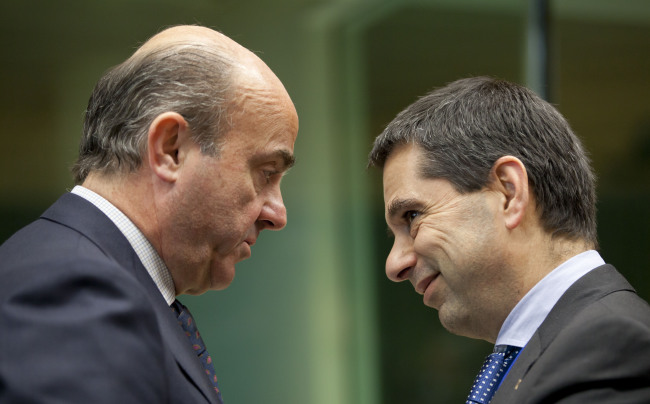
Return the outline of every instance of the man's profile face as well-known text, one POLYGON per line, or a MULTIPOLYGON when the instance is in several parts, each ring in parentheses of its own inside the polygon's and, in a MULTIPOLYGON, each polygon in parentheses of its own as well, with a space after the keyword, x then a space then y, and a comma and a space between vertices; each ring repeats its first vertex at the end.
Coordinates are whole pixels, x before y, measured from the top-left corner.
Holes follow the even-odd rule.
POLYGON ((407 144, 396 147, 389 156, 383 170, 384 195, 386 220, 390 230, 394 235, 394 243, 386 262, 386 275, 393 281, 409 280, 419 294, 423 295, 424 304, 438 310, 441 323, 450 331, 457 334, 480 338, 483 334, 483 316, 489 315, 490 306, 499 305, 499 293, 493 294, 494 287, 503 282, 498 249, 499 230, 493 214, 498 199, 488 191, 483 191, 461 194, 446 179, 428 179, 421 176, 419 163, 422 157, 419 146, 407 144))
POLYGON ((239 109, 231 114, 231 129, 219 142, 219 151, 216 157, 201 154, 198 145, 188 153, 181 177, 177 184, 176 204, 177 208, 169 231, 174 241, 166 246, 173 251, 173 257, 164 257, 172 272, 178 293, 201 293, 208 289, 223 289, 230 284, 235 274, 235 264, 251 256, 252 247, 263 229, 280 230, 286 225, 287 217, 280 189, 281 178, 293 163, 293 151, 298 129, 298 120, 294 107, 283 89, 274 93, 266 91, 263 95, 251 91, 242 102, 239 109))

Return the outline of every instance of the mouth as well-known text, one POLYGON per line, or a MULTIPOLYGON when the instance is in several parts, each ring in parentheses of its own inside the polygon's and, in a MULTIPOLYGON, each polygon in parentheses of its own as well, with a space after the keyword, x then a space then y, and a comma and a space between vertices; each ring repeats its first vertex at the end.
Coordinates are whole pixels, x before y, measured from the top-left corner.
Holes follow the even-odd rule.
POLYGON ((248 235, 239 243, 237 248, 240 250, 241 258, 240 256, 239 261, 246 259, 251 257, 252 253, 252 246, 256 244, 257 237, 256 233, 251 235, 248 235))
POLYGON ((246 241, 242 241, 239 245, 239 250, 238 257, 236 262, 239 262, 247 259, 251 257, 252 255, 252 244, 248 241, 244 240, 246 241))
POLYGON ((427 290, 429 286, 439 275, 439 273, 435 273, 424 278, 417 283, 415 287, 415 290, 418 294, 423 295, 427 290))

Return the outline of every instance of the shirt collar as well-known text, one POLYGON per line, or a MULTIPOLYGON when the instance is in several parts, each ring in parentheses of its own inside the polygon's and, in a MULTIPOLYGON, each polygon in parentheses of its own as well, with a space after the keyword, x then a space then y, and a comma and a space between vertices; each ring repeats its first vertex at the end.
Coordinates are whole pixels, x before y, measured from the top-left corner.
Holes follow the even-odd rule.
POLYGON ((166 301, 170 306, 175 298, 175 287, 169 270, 157 252, 143 234, 127 216, 107 200, 96 193, 88 189, 81 186, 75 186, 71 192, 85 199, 99 209, 112 221, 125 237, 131 245, 145 268, 151 277, 166 301))
POLYGON ((524 347, 544 320, 553 307, 570 286, 583 276, 593 269, 606 263, 595 250, 589 250, 573 257, 563 263, 548 274, 529 291, 518 303, 510 313, 504 322, 497 338, 496 345, 512 345, 520 347, 524 347))

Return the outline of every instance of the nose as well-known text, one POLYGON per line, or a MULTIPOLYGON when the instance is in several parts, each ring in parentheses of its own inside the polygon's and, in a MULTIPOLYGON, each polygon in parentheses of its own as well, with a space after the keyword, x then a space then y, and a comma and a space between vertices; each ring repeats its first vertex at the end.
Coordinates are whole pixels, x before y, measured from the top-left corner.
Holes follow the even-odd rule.
POLYGON ((417 258, 414 252, 411 244, 400 241, 396 238, 392 248, 386 260, 386 274, 389 279, 395 282, 400 282, 409 279, 414 268, 417 262, 417 258))
POLYGON ((270 195, 262 207, 258 221, 262 223, 262 229, 276 230, 280 230, 286 226, 287 220, 286 207, 285 207, 281 193, 278 188, 278 190, 270 195))

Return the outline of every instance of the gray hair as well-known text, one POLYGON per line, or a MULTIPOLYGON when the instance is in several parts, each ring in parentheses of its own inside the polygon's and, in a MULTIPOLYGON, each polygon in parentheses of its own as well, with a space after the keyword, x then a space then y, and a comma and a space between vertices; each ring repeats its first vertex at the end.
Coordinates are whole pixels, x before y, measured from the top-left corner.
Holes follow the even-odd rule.
POLYGON ((517 84, 486 77, 477 77, 455 81, 420 98, 399 114, 376 139, 369 155, 368 165, 382 168, 393 149, 399 144, 414 143, 420 147, 425 157, 420 173, 426 178, 440 178, 448 180, 458 192, 467 193, 482 189, 487 185, 491 168, 498 158, 509 155, 519 158, 527 169, 529 184, 535 197, 541 222, 545 230, 555 236, 584 239, 597 247, 595 176, 580 141, 560 113, 552 106, 529 90, 517 84))
POLYGON ((179 113, 187 121, 193 138, 200 146, 204 154, 217 155, 219 137, 228 130, 227 111, 233 95, 232 75, 234 63, 224 52, 216 47, 197 43, 176 43, 176 44, 140 55, 136 54, 121 64, 108 71, 97 83, 91 96, 86 111, 78 158, 72 169, 76 184, 82 183, 91 171, 109 174, 120 172, 133 172, 140 167, 147 143, 148 128, 155 118, 162 113, 171 111, 179 113))

